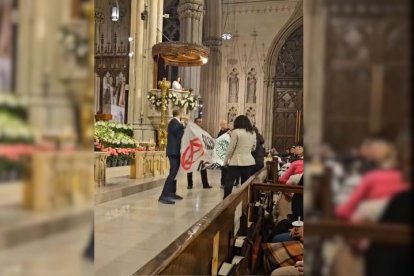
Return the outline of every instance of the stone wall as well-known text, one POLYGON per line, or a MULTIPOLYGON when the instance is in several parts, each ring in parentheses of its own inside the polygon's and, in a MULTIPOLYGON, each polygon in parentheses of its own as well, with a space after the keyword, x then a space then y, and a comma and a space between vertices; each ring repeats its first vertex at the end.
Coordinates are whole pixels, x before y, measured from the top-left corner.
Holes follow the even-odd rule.
POLYGON ((222 66, 220 98, 220 108, 219 113, 221 119, 226 119, 230 122, 238 115, 247 114, 260 130, 258 131, 263 131, 266 112, 267 113, 272 111, 265 108, 264 85, 264 70, 268 53, 273 47, 272 42, 279 32, 287 22, 293 13, 298 1, 247 1, 235 3, 229 0, 224 1, 223 12, 223 21, 226 22, 223 32, 228 32, 232 34, 232 40, 223 40, 222 51, 222 66))

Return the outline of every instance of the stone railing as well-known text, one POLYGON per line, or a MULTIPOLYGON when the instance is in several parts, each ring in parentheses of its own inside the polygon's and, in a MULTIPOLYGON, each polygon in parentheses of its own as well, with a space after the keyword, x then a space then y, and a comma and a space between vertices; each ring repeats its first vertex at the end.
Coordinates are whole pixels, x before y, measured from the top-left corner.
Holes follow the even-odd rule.
POLYGON ((92 165, 94 155, 90 152, 40 152, 34 153, 32 157, 28 176, 24 186, 24 206, 31 209, 38 210, 55 210, 64 207, 73 206, 91 203, 93 198, 94 190, 94 171, 92 165))
POLYGON ((169 163, 165 151, 144 151, 140 152, 135 152, 135 161, 131 165, 131 170, 130 177, 134 179, 142 179, 152 177, 163 176, 167 174, 169 169, 169 163))

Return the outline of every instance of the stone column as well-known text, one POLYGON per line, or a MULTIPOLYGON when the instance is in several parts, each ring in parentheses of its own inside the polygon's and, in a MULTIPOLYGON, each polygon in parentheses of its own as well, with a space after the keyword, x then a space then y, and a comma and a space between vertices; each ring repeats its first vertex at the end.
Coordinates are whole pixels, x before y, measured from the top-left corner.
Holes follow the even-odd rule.
POLYGON ((314 149, 322 143, 323 127, 323 109, 324 73, 324 62, 318 62, 325 59, 326 51, 326 33, 325 33, 327 17, 327 10, 321 1, 312 0, 310 1, 304 1, 304 117, 304 142, 308 153, 312 154, 314 149))
POLYGON ((164 0, 158 0, 158 10, 157 33, 157 43, 158 43, 162 42, 163 34, 162 36, 163 26, 163 17, 164 11, 163 13, 164 7, 164 0))
MULTIPOLYGON (((204 1, 202 0, 180 0, 178 8, 178 12, 180 20, 180 41, 192 43, 201 44, 202 42, 203 11, 204 1)), ((190 88, 194 89, 195 95, 200 93, 200 67, 184 67, 180 69, 179 73, 182 80, 183 87, 186 89, 190 88)))
MULTIPOLYGON (((158 23, 158 1, 156 0, 152 0, 154 1, 150 1, 149 12, 149 38, 147 48, 147 52, 146 57, 148 61, 148 83, 147 88, 148 90, 157 88, 155 83, 159 80, 154 80, 154 72, 156 64, 155 63, 152 57, 152 47, 157 43, 158 23)), ((162 14, 162 9, 161 12, 162 14)))
POLYGON ((263 109, 264 118, 264 122, 263 133, 265 141, 265 147, 269 148, 271 147, 273 142, 272 139, 273 126, 274 114, 274 108, 273 104, 275 91, 274 82, 273 80, 265 80, 264 85, 264 93, 265 105, 263 109))
POLYGON ((201 68, 201 89, 200 93, 203 99, 203 119, 206 130, 212 135, 214 136, 218 129, 219 121, 225 118, 220 118, 220 108, 225 105, 220 104, 221 78, 221 65, 222 55, 221 51, 222 39, 222 0, 206 0, 205 33, 203 40, 204 45, 210 48, 210 53, 208 63, 201 68))
POLYGON ((131 34, 133 38, 134 55, 131 60, 130 73, 130 93, 134 96, 131 97, 133 104, 133 124, 139 124, 140 122, 141 112, 144 112, 143 107, 143 102, 145 99, 145 90, 143 85, 144 63, 144 27, 146 23, 145 21, 141 20, 140 13, 144 11, 145 0, 133 0, 131 3, 131 34))
POLYGON ((17 19, 19 28, 17 45, 16 86, 17 93, 26 96, 29 101, 29 124, 41 132, 60 131, 73 131, 75 123, 73 109, 67 96, 75 94, 78 90, 67 91, 70 85, 62 85, 62 79, 66 72, 70 71, 71 84, 76 81, 82 86, 87 77, 87 71, 74 64, 69 56, 64 56, 70 60, 63 60, 63 51, 61 43, 56 39, 63 25, 72 27, 73 23, 69 21, 70 9, 67 9, 68 3, 64 1, 42 0, 37 1, 19 0, 19 15, 17 19), (61 66, 64 61, 66 66, 61 66))

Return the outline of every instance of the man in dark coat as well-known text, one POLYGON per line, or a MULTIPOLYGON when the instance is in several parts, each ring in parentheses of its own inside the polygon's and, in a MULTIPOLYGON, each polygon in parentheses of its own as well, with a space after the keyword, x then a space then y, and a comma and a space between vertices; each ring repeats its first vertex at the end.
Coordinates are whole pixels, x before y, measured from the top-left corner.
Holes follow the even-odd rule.
POLYGON ((167 148, 166 153, 169 159, 170 165, 170 169, 169 174, 165 182, 159 201, 164 204, 175 204, 174 200, 180 200, 183 198, 176 194, 176 177, 179 170, 180 164, 180 158, 181 140, 184 133, 184 126, 181 121, 181 111, 177 110, 173 110, 173 118, 170 122, 168 126, 167 144, 167 148))

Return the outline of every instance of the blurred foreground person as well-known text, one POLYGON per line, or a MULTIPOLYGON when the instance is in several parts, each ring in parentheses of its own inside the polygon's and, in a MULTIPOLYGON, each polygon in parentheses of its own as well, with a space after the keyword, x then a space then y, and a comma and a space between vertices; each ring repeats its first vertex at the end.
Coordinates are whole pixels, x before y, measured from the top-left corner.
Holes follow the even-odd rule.
POLYGON ((94 229, 92 229, 92 233, 91 234, 90 239, 86 248, 84 252, 84 257, 89 260, 92 261, 94 261, 94 229))
MULTIPOLYGON (((384 276, 393 275, 404 276, 413 275, 412 260, 413 255, 412 244, 400 245, 388 245, 372 243, 365 254, 365 272, 366 276, 384 276)), ((411 165, 411 146, 410 135, 404 133, 397 138, 396 145, 398 152, 399 165, 404 178, 409 183, 409 189, 397 194, 392 197, 379 220, 379 223, 396 224, 411 226, 412 220, 413 195, 412 190, 411 165)))
POLYGON ((408 188, 407 184, 403 177, 401 170, 398 169, 397 158, 397 153, 394 147, 388 142, 381 140, 372 141, 372 157, 376 165, 376 169, 372 170, 365 175, 357 186, 355 190, 345 202, 337 207, 335 211, 337 216, 343 219, 355 221, 361 221, 366 220, 375 221, 379 218, 384 207, 392 197, 408 188))

